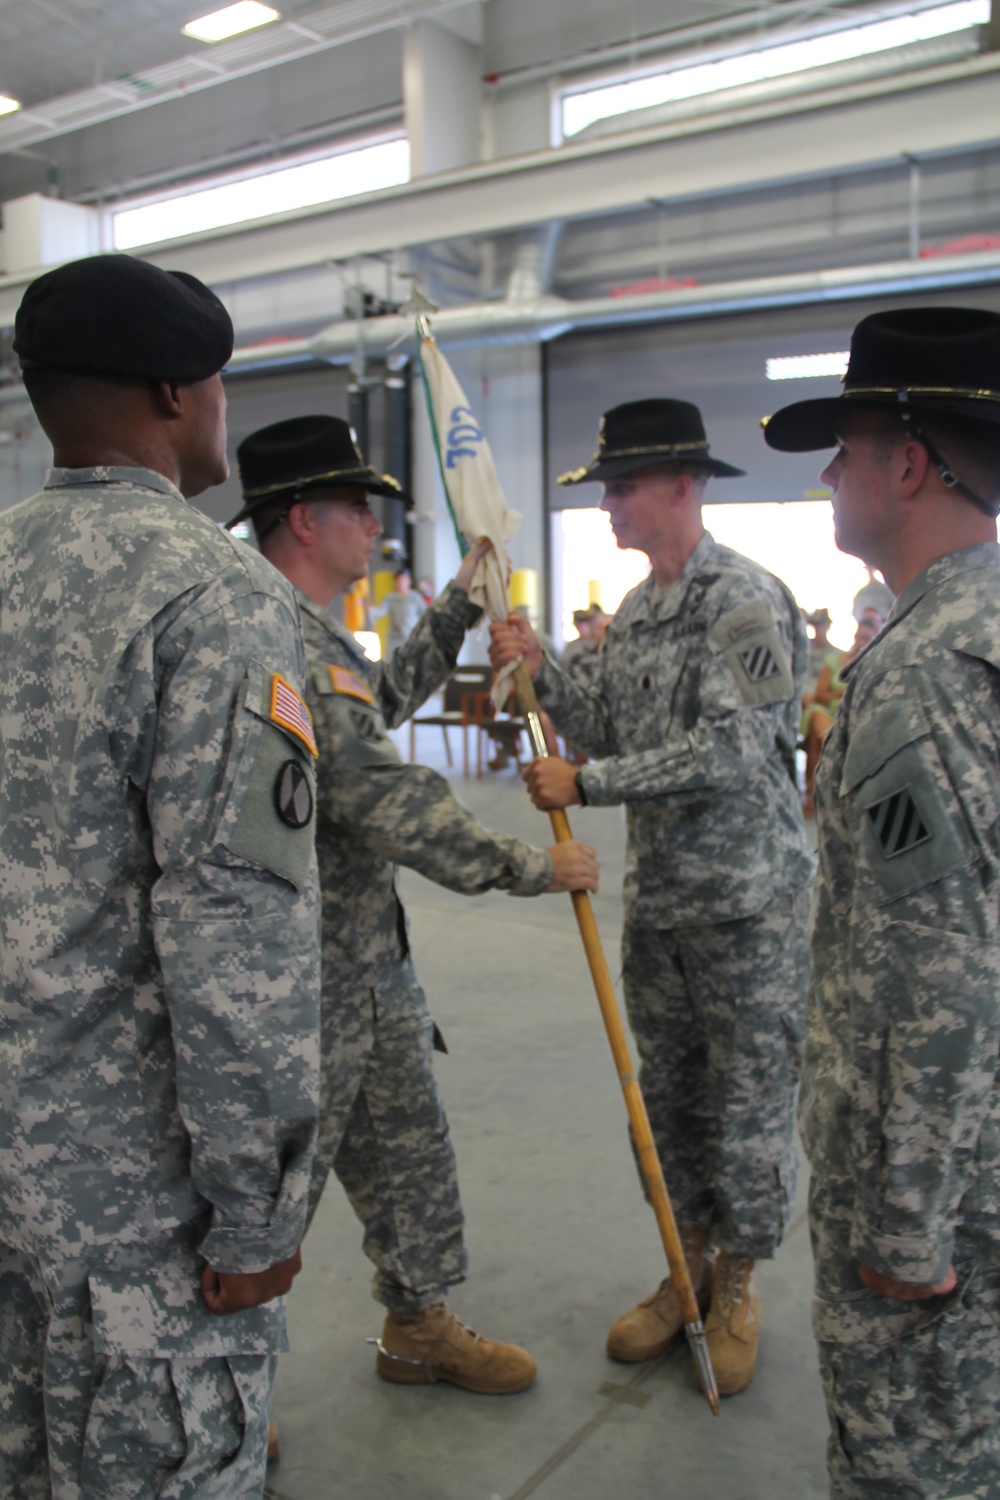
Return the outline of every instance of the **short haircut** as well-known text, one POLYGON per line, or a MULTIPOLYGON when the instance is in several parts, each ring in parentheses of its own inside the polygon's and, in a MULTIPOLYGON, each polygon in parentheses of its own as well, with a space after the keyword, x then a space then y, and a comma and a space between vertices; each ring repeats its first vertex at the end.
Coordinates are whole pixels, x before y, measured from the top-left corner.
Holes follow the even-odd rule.
POLYGON ((148 383, 140 378, 87 374, 44 368, 23 370, 22 376, 26 392, 34 409, 42 421, 49 417, 57 417, 61 409, 82 405, 111 404, 126 391, 134 390, 148 383))
POLYGON ((962 483, 986 500, 1000 502, 1000 428, 961 414, 945 412, 914 413, 916 433, 895 410, 884 414, 884 435, 878 446, 879 456, 885 461, 900 444, 923 432, 962 483))

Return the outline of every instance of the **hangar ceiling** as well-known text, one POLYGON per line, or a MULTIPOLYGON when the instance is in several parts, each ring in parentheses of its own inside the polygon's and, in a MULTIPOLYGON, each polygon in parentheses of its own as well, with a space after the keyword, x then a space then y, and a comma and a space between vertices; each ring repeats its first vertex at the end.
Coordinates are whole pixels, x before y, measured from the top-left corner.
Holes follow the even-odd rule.
MULTIPOLYGON (((186 267, 218 286, 233 310, 240 341, 311 334, 355 314, 362 300, 398 302, 412 276, 444 307, 487 305, 511 296, 526 237, 548 228, 549 248, 529 296, 551 294, 569 304, 597 298, 676 294, 759 279, 977 252, 987 282, 1000 274, 1000 117, 995 106, 1000 54, 988 52, 989 36, 872 64, 849 75, 829 71, 807 90, 776 97, 741 96, 685 116, 647 110, 623 137, 600 126, 556 151, 549 146, 552 91, 562 81, 652 65, 660 58, 734 47, 741 37, 785 37, 871 8, 871 4, 792 0, 748 6, 713 0, 407 0, 279 0, 282 21, 210 48, 182 36, 181 25, 212 7, 205 0, 0 0, 0 89, 22 99, 24 109, 0 119, 0 203, 35 192, 103 208, 123 195, 174 189, 212 173, 243 171, 375 129, 402 129, 406 104, 403 59, 407 31, 426 20, 466 42, 483 93, 481 137, 463 169, 429 175, 397 190, 141 251, 162 263, 186 267)), ((25 277, 0 276, 0 329, 8 325, 25 277)))

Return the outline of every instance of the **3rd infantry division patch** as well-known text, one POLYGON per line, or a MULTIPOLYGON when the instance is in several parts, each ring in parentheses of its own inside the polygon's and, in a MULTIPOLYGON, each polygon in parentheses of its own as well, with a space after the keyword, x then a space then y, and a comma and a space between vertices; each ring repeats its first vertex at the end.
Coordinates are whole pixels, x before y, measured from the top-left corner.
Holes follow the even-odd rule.
POLYGON ((781 667, 770 648, 766 643, 739 652, 739 658, 751 683, 758 684, 780 675, 781 667))
POLYGON ((876 840, 885 858, 892 859, 930 840, 932 836, 925 824, 908 786, 904 787, 870 806, 865 810, 876 840))

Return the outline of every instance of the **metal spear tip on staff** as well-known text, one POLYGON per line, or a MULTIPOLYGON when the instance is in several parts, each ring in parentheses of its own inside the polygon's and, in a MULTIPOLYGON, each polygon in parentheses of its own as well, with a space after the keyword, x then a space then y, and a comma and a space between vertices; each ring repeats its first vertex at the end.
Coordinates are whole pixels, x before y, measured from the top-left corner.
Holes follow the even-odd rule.
MULTIPOLYGON (((469 546, 465 538, 489 536, 494 545, 478 566, 469 595, 492 620, 505 620, 510 612, 506 583, 509 541, 520 517, 506 506, 489 445, 448 362, 436 345, 424 310, 416 308, 421 372, 446 498, 463 555, 469 546)), ((651 1130, 642 1092, 634 1071, 612 981, 587 891, 576 891, 571 898, 622 1091, 639 1158, 696 1367, 698 1382, 714 1415, 720 1412, 719 1394, 707 1346, 704 1329, 651 1130)), ((522 660, 513 670, 513 680, 534 758, 548 756, 534 684, 522 660)), ((553 809, 549 814, 556 843, 573 839, 566 811, 553 809)))

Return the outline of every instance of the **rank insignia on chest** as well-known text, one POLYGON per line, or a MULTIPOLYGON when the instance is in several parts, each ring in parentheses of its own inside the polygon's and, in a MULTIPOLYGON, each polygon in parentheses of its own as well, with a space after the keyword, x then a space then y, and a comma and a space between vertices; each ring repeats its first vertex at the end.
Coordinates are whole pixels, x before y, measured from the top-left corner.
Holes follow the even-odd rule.
POLYGON ((299 761, 290 759, 280 767, 274 788, 275 807, 280 818, 289 828, 298 829, 306 827, 312 819, 313 807, 313 798, 308 776, 299 761))
POLYGON ((374 697, 368 685, 349 670, 333 665, 328 665, 328 672, 333 690, 337 693, 353 697, 370 705, 374 705, 374 697))
POLYGON ((764 682, 781 675, 781 667, 770 648, 766 643, 739 652, 739 658, 750 682, 755 684, 764 682))
POLYGON ((892 859, 930 840, 932 836, 921 815, 908 786, 904 787, 868 807, 865 811, 877 843, 886 859, 892 859))
POLYGON ((314 758, 318 757, 318 751, 309 710, 305 702, 292 686, 279 673, 273 673, 271 680, 269 716, 272 722, 289 732, 305 746, 314 758))

